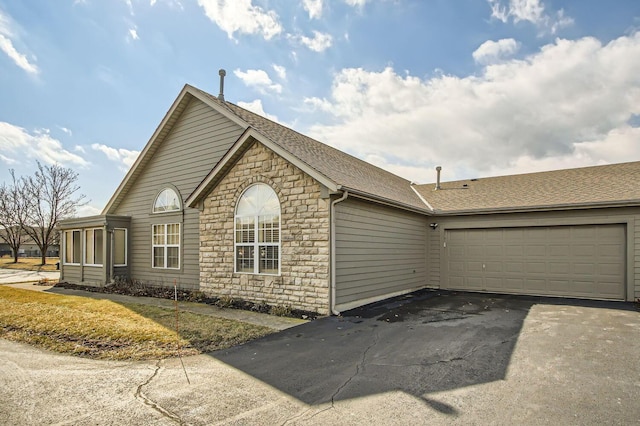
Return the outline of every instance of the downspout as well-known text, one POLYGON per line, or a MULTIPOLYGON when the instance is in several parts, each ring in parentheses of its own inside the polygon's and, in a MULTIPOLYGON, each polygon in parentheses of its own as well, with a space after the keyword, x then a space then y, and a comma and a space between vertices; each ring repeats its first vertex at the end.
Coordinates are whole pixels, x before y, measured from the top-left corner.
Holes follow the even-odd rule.
POLYGON ((331 262, 330 266, 331 272, 330 304, 330 313, 334 315, 339 315, 340 313, 336 311, 335 307, 336 299, 336 252, 335 229, 335 205, 347 199, 349 191, 345 190, 342 195, 342 197, 332 201, 330 214, 331 216, 331 223, 330 238, 331 262))

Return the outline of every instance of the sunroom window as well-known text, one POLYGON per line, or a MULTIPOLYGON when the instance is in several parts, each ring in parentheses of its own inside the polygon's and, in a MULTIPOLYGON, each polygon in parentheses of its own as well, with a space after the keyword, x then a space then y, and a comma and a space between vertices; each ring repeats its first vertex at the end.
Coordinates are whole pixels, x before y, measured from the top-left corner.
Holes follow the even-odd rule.
POLYGON ((272 188, 264 184, 256 184, 248 188, 241 196, 236 207, 235 220, 235 271, 243 273, 264 274, 278 274, 280 269, 280 205, 278 197, 272 188))
POLYGON ((81 230, 70 230, 68 231, 64 231, 64 258, 63 260, 65 264, 80 264, 81 258, 81 230))
POLYGON ((85 264, 90 265, 103 265, 103 229, 86 229, 85 232, 85 264))
POLYGON ((114 240, 114 251, 113 258, 114 266, 127 266, 127 229, 117 228, 113 230, 114 240))

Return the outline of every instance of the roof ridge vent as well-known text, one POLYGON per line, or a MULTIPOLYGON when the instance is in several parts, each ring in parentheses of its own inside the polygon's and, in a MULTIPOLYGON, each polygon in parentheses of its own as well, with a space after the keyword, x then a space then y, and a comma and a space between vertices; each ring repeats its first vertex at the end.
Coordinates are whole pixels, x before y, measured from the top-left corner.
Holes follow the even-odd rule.
POLYGON ((224 77, 226 76, 226 72, 224 69, 220 69, 219 71, 220 81, 220 91, 218 97, 219 100, 223 102, 225 101, 224 96, 224 77))

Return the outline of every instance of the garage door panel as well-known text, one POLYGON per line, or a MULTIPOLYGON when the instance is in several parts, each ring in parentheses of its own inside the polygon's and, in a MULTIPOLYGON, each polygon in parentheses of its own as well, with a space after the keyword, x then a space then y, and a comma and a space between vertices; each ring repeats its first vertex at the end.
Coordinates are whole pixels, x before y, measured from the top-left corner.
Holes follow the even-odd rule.
POLYGON ((505 254, 504 253, 503 249, 505 248, 501 245, 495 245, 491 244, 484 247, 481 253, 485 257, 487 256, 492 257, 496 256, 501 257, 505 254))
POLYGON ((568 262, 549 262, 548 265, 548 273, 551 275, 566 275, 570 273, 571 269, 571 264, 568 262))
POLYGON ((526 273, 529 274, 546 274, 546 264, 543 262, 527 262, 526 265, 526 273))
POLYGON ((485 264, 484 272, 488 274, 491 273, 499 272, 503 272, 503 268, 504 266, 502 262, 489 262, 485 264))
POLYGON ((513 274, 519 274, 524 273, 524 262, 505 261, 505 272, 507 272, 513 274))
POLYGON ((447 242, 448 284, 449 288, 527 294, 621 300, 625 300, 626 232, 624 224, 545 227, 447 230, 445 236, 447 242))
POLYGON ((576 257, 587 257, 591 258, 595 257, 598 253, 597 247, 593 244, 577 244, 573 246, 572 254, 576 257))
POLYGON ((597 266, 592 263, 574 263, 573 265, 573 269, 572 271, 574 275, 592 275, 596 273, 596 267, 597 266))
POLYGON ((547 289, 547 284, 545 280, 539 279, 525 279, 524 286, 524 288, 528 290, 532 290, 535 292, 545 292, 547 289))
POLYGON ((619 273, 619 265, 617 264, 611 263, 613 264, 608 264, 600 263, 598 266, 597 270, 599 275, 603 277, 618 277, 619 273))
POLYGON ((550 245, 549 244, 548 249, 546 254, 550 256, 558 256, 562 257, 567 255, 567 253, 570 253, 570 245, 566 244, 561 244, 563 245, 550 245))
POLYGON ((546 255, 546 246, 544 245, 536 245, 530 244, 532 245, 526 245, 525 248, 525 255, 530 258, 531 257, 545 257, 546 255))

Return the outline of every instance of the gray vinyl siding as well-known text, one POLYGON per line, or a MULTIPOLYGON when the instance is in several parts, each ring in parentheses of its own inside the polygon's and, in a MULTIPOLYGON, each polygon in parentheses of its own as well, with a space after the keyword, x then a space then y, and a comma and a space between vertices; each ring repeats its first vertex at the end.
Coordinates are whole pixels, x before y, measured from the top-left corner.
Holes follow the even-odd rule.
POLYGON ((194 99, 185 109, 181 116, 130 189, 112 214, 131 216, 131 222, 129 230, 129 257, 128 270, 130 278, 154 285, 173 286, 174 282, 184 288, 199 289, 199 213, 197 209, 186 208, 181 213, 152 214, 152 205, 159 191, 166 187, 172 187, 178 191, 183 203, 191 193, 212 169, 242 133, 242 128, 198 100, 194 99), (180 270, 152 268, 152 223, 181 223, 181 231, 180 270))
MULTIPOLYGON (((621 224, 625 226, 626 261, 626 273, 625 286, 626 300, 634 300, 640 297, 640 208, 612 208, 572 210, 545 212, 477 215, 447 217, 443 216, 436 218, 439 225, 437 229, 440 240, 439 252, 435 254, 430 252, 430 262, 438 260, 441 280, 441 287, 445 288, 448 281, 447 265, 447 250, 443 247, 445 231, 451 229, 471 229, 486 228, 563 226, 571 225, 610 224, 621 224)), ((430 270, 434 270, 433 266, 430 270)))
POLYGON ((353 308, 368 303, 421 288, 427 284, 427 236, 428 222, 427 217, 397 209, 352 199, 348 199, 335 206, 336 280, 336 307, 339 311, 353 308))
POLYGON ((105 282, 104 275, 105 275, 104 266, 84 266, 84 280, 83 278, 84 283, 102 286, 105 282))
MULTIPOLYGON (((440 284, 440 246, 441 248, 440 233, 438 228, 434 229, 429 228, 427 232, 428 244, 428 268, 427 287, 439 288, 440 284)), ((430 223, 439 223, 434 218, 430 223)))
POLYGON ((62 264, 62 258, 63 254, 61 252, 61 275, 60 280, 61 282, 78 283, 82 283, 82 268, 80 265, 76 265, 62 264))

